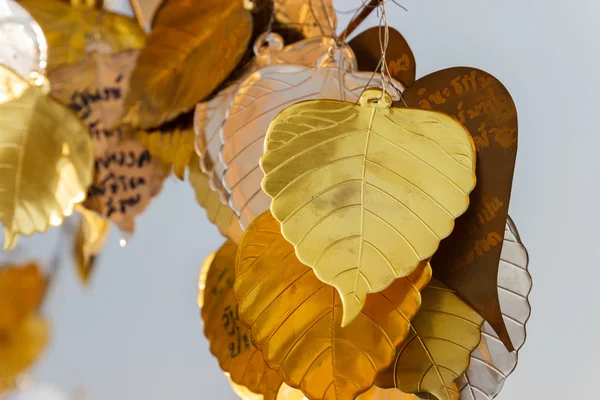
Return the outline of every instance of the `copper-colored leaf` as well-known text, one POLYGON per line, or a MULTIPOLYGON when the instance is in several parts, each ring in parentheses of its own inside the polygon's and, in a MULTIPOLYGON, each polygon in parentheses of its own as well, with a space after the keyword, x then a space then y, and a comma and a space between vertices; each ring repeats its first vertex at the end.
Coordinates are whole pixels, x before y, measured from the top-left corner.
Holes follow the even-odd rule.
POLYGON ((127 49, 138 48, 144 45, 145 37, 144 33, 133 19, 101 10, 86 8, 76 8, 57 0, 20 0, 19 2, 35 19, 40 25, 46 37, 49 50, 48 68, 50 70, 64 64, 80 62, 84 60, 93 38, 98 37, 113 52, 119 52, 127 49))
POLYGON ((271 211, 282 227, 282 233, 294 246, 299 259, 314 270, 319 279, 336 287, 344 303, 344 325, 352 321, 361 309, 367 294, 382 291, 394 280, 411 274, 423 260, 428 260, 435 252, 440 242, 452 232, 455 219, 465 212, 469 203, 469 194, 475 185, 475 151, 469 134, 464 127, 444 114, 423 110, 391 107, 391 97, 381 89, 366 89, 358 104, 331 100, 305 101, 289 106, 274 119, 268 130, 261 165, 265 174, 262 184, 264 192, 272 197, 271 211))
POLYGON ((16 244, 18 233, 28 236, 38 232, 44 232, 51 227, 61 225, 64 218, 72 213, 74 205, 84 200, 86 191, 92 180, 93 155, 91 142, 85 128, 72 112, 48 96, 49 88, 48 82, 42 76, 36 81, 40 86, 26 84, 16 73, 0 66, 0 171, 0 220, 4 226, 5 236, 4 249, 8 250, 16 244), (7 87, 12 92, 15 87, 26 88, 17 99, 4 91, 7 87))
POLYGON ((74 247, 76 269, 79 278, 83 284, 89 283, 94 269, 97 256, 104 246, 108 238, 110 231, 110 222, 93 211, 80 206, 75 209, 81 214, 79 226, 75 239, 74 247))
MULTIPOLYGON (((392 77, 400 82, 405 86, 409 86, 413 84, 416 78, 416 61, 413 53, 405 38, 395 29, 390 27, 389 30, 389 41, 386 56, 387 68, 392 77)), ((382 52, 384 30, 377 27, 373 27, 359 34, 348 43, 357 56, 358 66, 361 71, 374 71, 378 70, 382 52)))
POLYGON ((508 212, 514 166, 516 157, 518 124, 516 108, 510 94, 500 81, 484 71, 466 67, 457 67, 436 72, 422 78, 404 91, 403 98, 408 106, 444 112, 452 116, 464 125, 471 132, 477 151, 477 186, 470 196, 470 206, 464 216, 457 220, 453 234, 442 242, 431 262, 437 278, 452 288, 487 320, 498 334, 509 350, 514 350, 500 311, 497 287, 498 265, 508 212))
POLYGON ((459 298, 456 293, 437 281, 433 281, 430 285, 422 291, 423 304, 419 312, 412 321, 409 335, 405 342, 398 347, 395 361, 386 371, 378 376, 378 386, 387 387, 395 387, 406 393, 429 393, 441 400, 457 400, 461 397, 458 388, 454 381, 467 370, 471 353, 479 344, 483 318, 459 298))
POLYGON ((10 0, 0 3, 0 53, 0 64, 12 69, 19 74, 22 78, 27 79, 32 72, 44 73, 47 62, 47 47, 44 35, 39 25, 26 10, 21 7, 15 0, 10 0))
POLYGON ((272 33, 265 36, 261 35, 256 41, 254 48, 256 53, 252 62, 246 69, 240 80, 233 83, 222 90, 209 100, 198 104, 195 109, 194 122, 196 134, 196 147, 200 160, 202 170, 208 175, 211 188, 220 194, 221 200, 224 204, 229 204, 229 193, 223 185, 224 174, 226 167, 219 155, 224 144, 222 138, 223 134, 223 127, 231 106, 238 106, 240 99, 232 105, 241 83, 258 69, 269 65, 294 64, 310 67, 316 66, 318 60, 324 56, 331 47, 335 45, 334 39, 322 37, 302 40, 286 47, 281 36, 272 33), (266 47, 262 41, 266 41, 266 47))
POLYGON ((232 209, 222 203, 219 198, 218 194, 210 189, 209 184, 209 178, 200 170, 198 158, 193 156, 189 166, 189 180, 195 192, 198 204, 202 206, 206 210, 208 219, 217 226, 220 232, 226 237, 238 243, 243 233, 237 217, 234 213, 232 209))
POLYGON ((49 328, 45 321, 34 315, 29 316, 13 330, 0 334, 0 394, 2 394, 3 388, 11 387, 15 378, 34 364, 42 354, 48 342, 49 328))
POLYGON ((151 155, 165 164, 173 165, 173 170, 175 174, 179 179, 184 180, 185 172, 194 152, 194 141, 195 137, 192 128, 182 129, 176 128, 169 132, 158 131, 148 132, 138 132, 137 137, 144 147, 149 151, 151 155))
POLYGON ((250 333, 240 320, 238 314, 238 305, 233 293, 233 286, 235 278, 235 259, 237 247, 232 241, 228 241, 217 251, 208 271, 204 292, 204 304, 202 308, 202 318, 204 322, 204 332, 210 343, 211 352, 217 358, 222 369, 229 374, 232 381, 247 388, 253 393, 262 394, 266 400, 274 400, 281 385, 281 378, 277 372, 270 369, 266 364, 261 353, 253 345, 250 338, 250 333))
POLYGON ((221 0, 205 0, 201 1, 171 0, 161 7, 155 19, 154 27, 140 56, 133 74, 131 89, 126 98, 125 103, 127 112, 123 121, 147 130, 173 119, 181 113, 190 110, 217 87, 237 65, 244 53, 252 32, 252 20, 248 11, 244 9, 242 0, 225 1, 221 0))
POLYGON ((337 22, 337 18, 332 0, 275 0, 274 4, 275 12, 275 18, 280 22, 292 28, 299 30, 306 37, 331 37, 336 34, 337 22))
POLYGON ((291 245, 281 235, 279 222, 267 211, 254 221, 243 236, 237 255, 236 266, 235 294, 239 301, 239 317, 250 326, 253 342, 262 352, 269 365, 280 372, 289 386, 300 389, 311 399, 351 399, 371 387, 377 373, 388 367, 394 356, 396 347, 404 340, 409 331, 411 319, 420 307, 420 291, 431 278, 429 265, 425 262, 410 276, 396 280, 387 290, 369 296, 364 307, 354 322, 344 328, 341 327, 342 317, 341 300, 334 288, 321 282, 310 269, 298 260, 291 245))
POLYGON ((515 225, 509 216, 506 227, 498 272, 498 289, 501 311, 511 339, 516 351, 509 352, 487 321, 483 326, 480 345, 476 351, 472 353, 469 369, 457 381, 463 400, 492 400, 499 394, 507 378, 516 368, 518 361, 518 352, 525 343, 526 335, 526 325, 531 309, 528 298, 532 285, 532 279, 527 269, 528 265, 528 257, 526 249, 521 242, 515 225))
POLYGON ((0 336, 7 331, 13 329, 21 323, 27 316, 35 311, 39 307, 45 291, 46 285, 46 281, 42 272, 37 264, 31 263, 24 266, 11 265, 7 265, 0 268, 0 336))

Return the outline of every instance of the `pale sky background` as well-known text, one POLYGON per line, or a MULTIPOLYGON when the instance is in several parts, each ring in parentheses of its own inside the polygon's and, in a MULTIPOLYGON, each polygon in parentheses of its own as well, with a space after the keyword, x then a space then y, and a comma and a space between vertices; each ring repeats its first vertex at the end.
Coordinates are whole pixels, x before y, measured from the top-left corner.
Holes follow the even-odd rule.
MULTIPOLYGON (((500 400, 596 398, 600 351, 598 343, 600 295, 599 288, 600 272, 598 236, 599 161, 600 67, 600 3, 596 0, 401 0, 408 13, 389 3, 389 22, 407 38, 416 56, 418 77, 443 68, 464 65, 482 68, 499 78, 509 89, 519 109, 519 152, 510 212, 530 253, 534 287, 531 299, 533 311, 528 327, 528 341, 520 354, 521 363, 506 384, 500 400)), ((138 220, 136 236, 124 250, 118 246, 119 234, 115 229, 102 256, 90 288, 81 288, 69 263, 65 264, 44 310, 53 327, 51 347, 34 371, 35 379, 57 385, 70 394, 78 386, 86 389, 89 400, 235 399, 215 359, 210 355, 196 304, 198 270, 203 259, 224 241, 207 220, 187 183, 169 180, 162 193, 138 220)), ((18 258, 39 255, 47 258, 56 237, 54 232, 23 241, 24 251, 18 258)), ((354 0, 337 0, 336 7, 347 10, 359 3, 354 0)), ((358 31, 377 24, 374 15, 358 31)), ((348 20, 340 15, 340 27, 348 20)))

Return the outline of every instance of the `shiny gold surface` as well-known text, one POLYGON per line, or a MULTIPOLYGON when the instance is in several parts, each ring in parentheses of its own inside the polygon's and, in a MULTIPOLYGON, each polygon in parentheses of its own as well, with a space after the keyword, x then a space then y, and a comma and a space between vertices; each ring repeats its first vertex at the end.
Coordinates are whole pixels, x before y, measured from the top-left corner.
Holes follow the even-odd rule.
POLYGON ((77 206, 76 210, 81 216, 77 233, 75 237, 75 246, 74 250, 75 256, 75 265, 78 276, 83 284, 89 283, 94 269, 96 258, 104 246, 110 234, 110 222, 93 211, 89 210, 82 206, 77 206))
POLYGON ((399 390, 395 388, 387 389, 380 388, 376 386, 374 386, 366 392, 358 396, 356 400, 416 400, 419 398, 414 395, 404 393, 399 390))
POLYGON ((232 389, 235 394, 242 400, 263 400, 264 398, 263 394, 258 394, 254 393, 244 386, 236 384, 231 378, 229 374, 226 374, 230 383, 232 389))
POLYGON ((156 131, 150 132, 138 132, 137 137, 144 147, 149 151, 151 155, 165 164, 172 165, 174 173, 180 180, 184 180, 186 169, 191 160, 194 153, 194 144, 195 136, 192 128, 186 129, 176 128, 169 132, 156 131))
POLYGON ((217 252, 209 268, 204 291, 204 304, 202 308, 202 318, 204 322, 204 333, 210 343, 210 350, 217 359, 223 371, 229 374, 232 381, 247 388, 251 392, 264 395, 265 400, 275 400, 282 381, 280 375, 267 366, 260 351, 255 348, 251 342, 250 333, 240 320, 238 313, 238 305, 233 293, 233 288, 235 273, 235 258, 237 246, 231 241, 227 241, 217 252))
POLYGON ((323 36, 330 37, 335 35, 337 26, 337 17, 332 0, 275 0, 274 4, 275 10, 275 19, 291 28, 298 30, 306 37, 318 37, 323 36))
POLYGON ((101 10, 81 8, 75 8, 58 0, 22 0, 18 2, 37 20, 45 35, 49 51, 48 66, 49 71, 63 64, 74 63, 84 60, 88 47, 92 42, 92 38, 98 38, 110 48, 112 52, 118 52, 128 49, 139 48, 144 45, 145 37, 144 33, 133 19, 101 10))
POLYGON ((189 166, 189 180, 195 192, 197 202, 206 210, 208 219, 217 226, 222 235, 238 243, 243 233, 237 217, 231 208, 225 205, 220 201, 218 193, 211 190, 209 186, 209 178, 201 170, 199 164, 198 156, 193 156, 189 166))
POLYGON ((181 113, 192 109, 196 104, 216 89, 219 85, 237 65, 244 53, 251 36, 252 22, 250 13, 244 9, 242 0, 227 1, 217 0, 204 0, 200 2, 173 0, 161 7, 155 18, 155 23, 146 45, 141 52, 132 79, 131 89, 125 100, 127 113, 122 121, 146 129, 153 128, 176 117, 181 113))
POLYGON ((13 329, 23 322, 26 317, 37 310, 42 300, 46 285, 46 280, 41 270, 37 264, 31 263, 23 266, 15 265, 6 265, 0 268, 0 336, 9 330, 13 329))
POLYGON ((203 262, 199 273, 198 284, 198 296, 197 303, 200 310, 203 306, 204 302, 204 293, 206 286, 206 281, 210 267, 212 264, 216 255, 216 252, 213 252, 207 256, 207 257, 203 262))
POLYGON ((398 346, 396 359, 390 368, 378 377, 377 385, 385 387, 396 387, 406 393, 429 393, 441 400, 458 400, 460 396, 455 380, 467 370, 470 354, 479 344, 483 319, 446 286, 433 280, 430 285, 422 291, 422 307, 412 321, 409 335, 404 343, 398 346))
MULTIPOLYGON (((222 134, 224 142, 220 155, 225 168, 223 183, 231 195, 230 204, 239 215, 242 226, 246 227, 259 215, 270 208, 271 199, 261 189, 262 172, 259 165, 259 158, 263 154, 265 136, 270 124, 277 115, 289 105, 306 100, 329 99, 356 102, 369 82, 380 82, 382 76, 368 72, 357 72, 355 64, 355 58, 350 48, 346 46, 333 52, 332 56, 323 57, 317 65, 311 68, 299 65, 273 65, 259 69, 241 84, 231 105, 227 120, 223 127, 222 134)), ((394 82, 397 87, 403 87, 399 82, 394 82)))
POLYGON ((528 270, 528 258, 527 251, 521 242, 515 225, 509 217, 506 227, 498 272, 498 291, 501 311, 509 332, 511 340, 515 347, 515 351, 511 352, 507 350, 498 335, 486 321, 483 325, 480 346, 472 353, 469 368, 457 381, 462 400, 490 400, 495 398, 501 391, 507 378, 516 368, 518 361, 518 353, 524 344, 526 337, 526 326, 531 310, 528 298, 532 285, 532 280, 528 270))
POLYGON ((295 255, 293 246, 281 236, 278 221, 267 211, 253 222, 242 238, 236 258, 235 296, 239 301, 239 316, 250 327, 253 342, 262 352, 269 365, 280 372, 288 385, 302 390, 308 397, 316 399, 354 399, 357 394, 370 388, 377 373, 388 367, 394 356, 396 347, 403 341, 408 333, 411 319, 420 307, 420 290, 427 284, 431 276, 430 266, 425 262, 410 276, 396 280, 386 291, 370 295, 354 322, 342 329, 341 301, 334 288, 318 280, 310 268, 301 263, 295 255))
POLYGON ((314 270, 319 279, 336 287, 344 304, 344 327, 354 320, 362 308, 367 294, 383 290, 396 279, 411 274, 420 263, 433 255, 441 240, 452 232, 454 222, 469 206, 469 194, 475 185, 475 149, 467 130, 445 114, 413 109, 391 108, 391 98, 378 89, 369 89, 360 97, 360 105, 345 102, 326 100, 306 101, 289 106, 274 119, 267 132, 261 166, 265 174, 262 184, 264 191, 273 198, 271 208, 273 214, 280 222, 283 235, 295 248, 299 259, 314 270))
MULTIPOLYGON (((5 238, 4 249, 8 250, 15 246, 18 234, 29 236, 37 232, 44 232, 52 226, 58 226, 63 222, 64 218, 72 213, 74 205, 84 200, 86 191, 92 180, 93 164, 92 145, 85 128, 72 112, 47 96, 49 89, 48 83, 41 78, 41 86, 30 86, 17 98, 0 104, 0 170, 0 220, 4 226, 5 238)), ((11 85, 10 80, 22 86, 22 80, 11 71, 0 66, 0 89, 11 85)), ((0 98, 6 98, 8 94, 2 93, 0 98)))
POLYGON ((30 315, 15 329, 0 335, 0 395, 14 384, 14 379, 20 374, 25 371, 35 363, 44 351, 48 342, 49 328, 46 322, 42 319, 34 315, 30 315))

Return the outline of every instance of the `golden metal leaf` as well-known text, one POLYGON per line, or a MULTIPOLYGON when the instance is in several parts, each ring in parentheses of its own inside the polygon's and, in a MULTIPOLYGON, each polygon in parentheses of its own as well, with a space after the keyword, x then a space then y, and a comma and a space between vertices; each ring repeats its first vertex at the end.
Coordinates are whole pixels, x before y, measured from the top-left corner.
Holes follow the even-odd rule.
POLYGON ((47 47, 44 35, 40 27, 30 14, 15 1, 9 1, 0 3, 0 47, 2 50, 0 53, 0 64, 5 66, 17 72, 22 78, 27 79, 32 72, 44 73, 47 62, 47 47))
POLYGON ((0 337, 3 333, 15 328, 29 315, 39 308, 46 288, 46 280, 42 272, 37 264, 31 263, 24 266, 7 265, 0 268, 0 337))
POLYGON ((77 233, 75 237, 74 251, 75 255, 75 264, 79 279, 84 284, 88 284, 94 269, 96 258, 104 246, 110 234, 110 222, 93 211, 89 210, 82 206, 77 206, 76 210, 81 216, 77 233))
POLYGON ((189 180, 196 194, 197 203, 206 210, 208 219, 217 226, 222 235, 238 243, 243 233, 237 217, 231 208, 221 203, 218 194, 210 189, 209 184, 209 178, 200 170, 199 163, 197 156, 193 156, 189 166, 189 180))
POLYGON ((227 372, 226 375, 228 378, 232 389, 237 396, 242 400, 263 400, 264 398, 263 394, 258 394, 254 393, 244 386, 236 384, 231 378, 227 372))
MULTIPOLYGON (((295 65, 270 66, 262 68, 250 76, 239 88, 229 111, 229 116, 223 128, 223 137, 225 141, 220 155, 226 168, 224 184, 231 193, 230 203, 239 216, 243 226, 247 227, 253 219, 268 209, 271 202, 270 198, 262 191, 260 185, 263 175, 259 165, 259 159, 264 150, 264 138, 270 123, 279 113, 289 105, 301 101, 319 99, 332 99, 356 102, 369 82, 380 82, 381 77, 377 74, 356 71, 354 53, 346 46, 331 57, 323 58, 316 69, 295 65)), ((395 82, 396 87, 402 87, 401 83, 395 82)))
POLYGON ((344 327, 360 313, 367 294, 384 290, 395 279, 411 274, 420 263, 433 255, 442 239, 451 233, 455 220, 468 208, 470 192, 475 185, 475 150, 469 134, 464 127, 445 114, 415 109, 391 108, 391 98, 379 89, 369 89, 360 97, 360 106, 346 102, 326 100, 306 101, 292 105, 279 114, 272 123, 267 134, 261 165, 265 173, 262 189, 273 198, 271 209, 275 218, 282 223, 282 233, 295 247, 299 259, 314 270, 319 279, 336 287, 344 303, 344 327))
POLYGON ((310 268, 301 263, 295 255, 293 246, 286 241, 281 234, 278 221, 267 211, 254 221, 243 236, 236 258, 235 296, 239 301, 239 316, 250 328, 254 344, 260 349, 271 368, 279 371, 288 385, 302 390, 310 399, 351 399, 371 387, 377 373, 387 368, 393 359, 396 347, 402 343, 410 328, 410 320, 420 307, 420 291, 431 279, 431 269, 426 261, 408 277, 398 279, 385 291, 369 296, 364 307, 352 324, 342 329, 341 301, 334 288, 319 281, 310 268))
POLYGON ((48 342, 49 329, 45 321, 34 315, 30 315, 13 330, 0 334, 0 394, 6 389, 12 387, 16 377, 34 364, 43 352, 48 342))
POLYGON ((498 269, 502 240, 507 219, 517 150, 518 132, 517 110, 509 92, 498 79, 484 71, 468 67, 456 67, 435 72, 420 79, 404 91, 403 100, 407 106, 442 112, 451 116, 463 124, 472 135, 477 151, 477 186, 470 196, 470 206, 465 215, 456 221, 456 227, 452 234, 442 242, 431 262, 437 278, 452 288, 488 321, 510 351, 514 349, 503 319, 498 298, 497 283, 498 269))
POLYGON ((101 10, 76 8, 56 0, 20 0, 19 2, 34 18, 40 25, 45 35, 49 49, 48 70, 53 69, 63 64, 80 62, 85 59, 88 48, 95 38, 99 38, 114 53, 129 49, 143 47, 145 40, 145 34, 133 19, 101 10))
MULTIPOLYGON (((91 142, 85 128, 72 112, 47 96, 50 84, 40 76, 41 86, 28 86, 21 96, 0 104, 0 191, 0 220, 4 226, 5 236, 4 250, 10 250, 16 243, 18 233, 29 236, 37 232, 44 232, 52 226, 58 226, 63 222, 64 218, 72 213, 74 205, 85 199, 85 192, 92 180, 93 159, 91 142)), ((14 85, 23 87, 23 80, 12 71, 0 66, 0 90, 14 85)), ((6 93, 1 93, 0 98, 11 97, 6 93)))
POLYGON ((251 392, 264 395, 265 400, 274 400, 282 382, 280 375, 275 371, 269 368, 265 362, 261 353, 253 345, 250 338, 250 333, 240 320, 238 316, 238 304, 233 293, 233 286, 235 278, 235 260, 237 245, 231 241, 227 241, 217 252, 209 268, 204 291, 204 304, 202 308, 202 317, 205 328, 205 335, 210 343, 210 350, 218 360, 222 370, 229 374, 232 381, 247 388, 251 392))
MULTIPOLYGON (((334 39, 321 37, 317 38, 306 39, 284 47, 283 38, 276 34, 259 35, 254 46, 255 56, 243 75, 239 80, 226 87, 209 100, 198 104, 195 109, 194 122, 196 136, 196 149, 200 159, 202 169, 209 177, 209 182, 212 189, 220 194, 221 200, 224 204, 229 204, 229 192, 224 188, 222 180, 226 168, 219 156, 223 145, 222 134, 223 126, 240 85, 245 80, 258 69, 269 65, 290 64, 312 67, 316 66, 318 61, 335 43, 334 39)), ((234 105, 239 106, 240 98, 234 105)), ((348 53, 349 58, 354 57, 348 53)))
POLYGON ((250 13, 244 9, 242 1, 204 0, 200 2, 175 0, 165 3, 156 16, 154 27, 140 56, 133 74, 131 89, 125 100, 127 113, 123 121, 147 130, 171 120, 183 112, 191 110, 196 104, 216 89, 235 67, 241 59, 251 36, 252 20, 250 13))
POLYGON ((422 291, 422 307, 412 321, 409 335, 403 344, 398 347, 395 361, 385 372, 379 375, 377 385, 383 387, 395 387, 407 393, 429 393, 436 396, 438 400, 457 400, 461 397, 455 380, 467 370, 471 353, 479 344, 483 319, 480 315, 460 299, 455 292, 437 281, 432 281, 430 285, 422 291))
POLYGON ((356 400, 416 400, 419 398, 411 394, 407 394, 395 388, 386 389, 377 387, 378 386, 373 386, 368 391, 358 396, 356 400))
POLYGON ((332 0, 275 0, 275 17, 278 21, 302 32, 305 37, 318 37, 322 36, 331 37, 335 35, 337 26, 337 16, 334 9, 332 0))
POLYGON ((462 400, 493 400, 500 392, 506 379, 516 368, 518 361, 518 352, 525 343, 526 335, 526 323, 529 318, 531 310, 528 298, 532 285, 532 279, 527 269, 528 265, 528 258, 527 251, 521 242, 514 222, 509 217, 506 227, 498 272, 498 291, 501 311, 509 332, 511 340, 515 347, 515 351, 509 352, 489 323, 485 322, 483 326, 480 345, 472 354, 469 369, 457 380, 462 400))
POLYGON ((283 382, 280 388, 278 393, 277 400, 308 400, 300 390, 292 388, 283 382))
POLYGON ((154 157, 166 164, 173 165, 173 170, 175 174, 180 180, 184 180, 186 169, 191 160, 194 153, 194 145, 195 137, 192 128, 182 129, 176 128, 169 132, 158 131, 148 132, 138 132, 137 137, 142 144, 150 153, 154 157))

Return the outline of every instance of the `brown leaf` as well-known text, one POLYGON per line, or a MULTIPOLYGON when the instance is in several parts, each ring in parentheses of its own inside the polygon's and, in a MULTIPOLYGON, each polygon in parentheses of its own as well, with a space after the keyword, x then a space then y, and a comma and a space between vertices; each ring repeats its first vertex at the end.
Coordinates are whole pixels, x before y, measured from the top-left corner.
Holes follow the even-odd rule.
POLYGON ((457 67, 435 72, 422 78, 404 91, 403 98, 408 106, 444 112, 452 116, 466 127, 472 135, 477 151, 477 186, 470 196, 470 206, 466 213, 456 221, 456 226, 451 236, 442 241, 432 260, 432 267, 437 278, 452 288, 490 323, 510 351, 514 349, 501 314, 497 289, 498 267, 508 212, 517 148, 517 136, 518 128, 516 108, 510 94, 501 82, 486 72, 468 67, 457 67))
POLYGON ((0 268, 0 335, 4 332, 13 329, 38 308, 42 300, 46 286, 46 280, 39 266, 35 263, 30 263, 23 266, 13 265, 6 265, 0 268))

